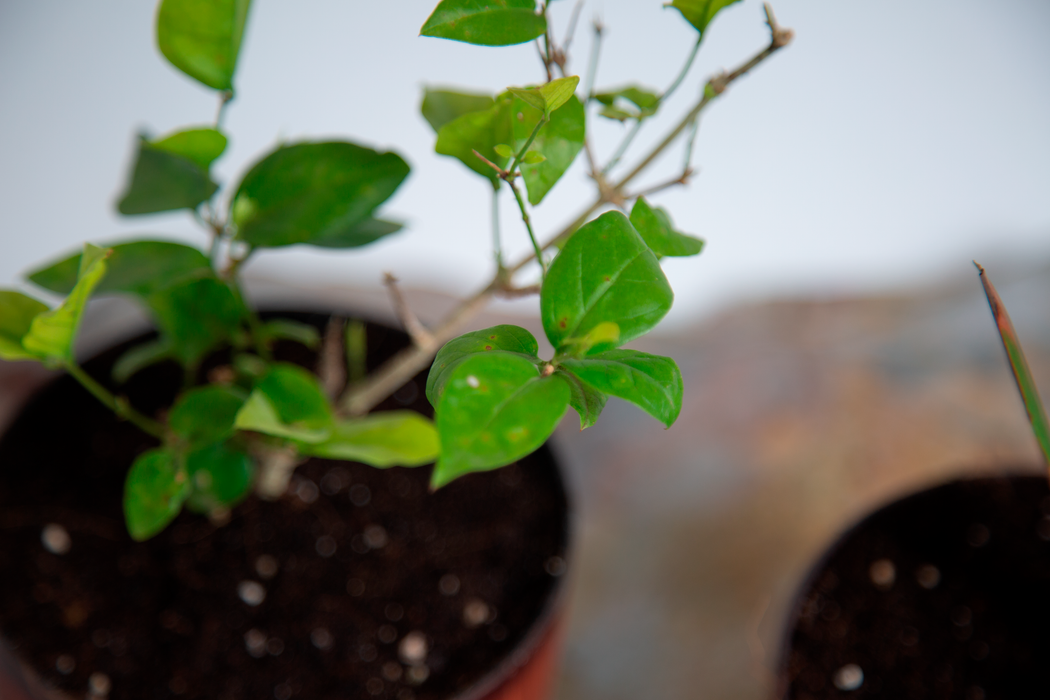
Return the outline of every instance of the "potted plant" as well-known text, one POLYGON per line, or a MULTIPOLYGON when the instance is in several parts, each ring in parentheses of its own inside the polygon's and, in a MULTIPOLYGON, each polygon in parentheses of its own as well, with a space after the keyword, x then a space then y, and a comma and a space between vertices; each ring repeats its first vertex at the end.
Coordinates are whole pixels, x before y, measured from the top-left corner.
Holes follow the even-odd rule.
POLYGON ((222 116, 233 99, 238 52, 248 19, 250 0, 162 0, 157 11, 157 46, 171 64, 220 96, 217 121, 157 138, 142 136, 118 209, 127 216, 188 209, 212 236, 208 251, 165 240, 137 240, 85 248, 28 275, 31 283, 65 297, 54 307, 19 291, 0 291, 0 359, 41 362, 67 373, 30 403, 0 445, 0 510, 9 544, 0 555, 4 585, 0 627, 15 656, 0 652, 3 697, 273 697, 494 697, 511 692, 542 696, 553 658, 555 581, 565 572, 565 496, 545 442, 570 405, 585 428, 595 423, 609 395, 631 401, 669 427, 678 418, 682 378, 673 360, 619 347, 655 327, 674 298, 659 258, 699 254, 703 241, 676 231, 667 213, 644 198, 689 179, 690 138, 683 171, 669 182, 638 191, 628 189, 728 86, 792 39, 766 6, 771 44, 736 70, 713 77, 680 123, 624 177, 610 174, 636 134, 682 83, 713 17, 736 0, 676 0, 672 5, 698 31, 696 43, 678 76, 664 92, 630 86, 602 92, 571 74, 567 51, 550 38, 546 5, 530 0, 443 0, 423 24, 422 35, 496 47, 541 39, 542 85, 511 87, 496 96, 427 89, 421 111, 436 132, 436 149, 514 195, 534 256, 507 264, 495 233, 493 280, 432 329, 424 328, 403 301, 393 278, 386 280, 406 334, 338 315, 264 314, 246 304, 238 273, 257 250, 303 244, 339 250, 367 245, 402 228, 375 215, 410 172, 403 157, 346 141, 286 143, 260 158, 227 192, 211 179, 210 167, 226 148, 222 116), (158 331, 81 363, 73 349, 88 299, 101 294, 131 295, 149 311, 158 331), (528 217, 583 149, 598 193, 573 224, 541 244, 528 217), (492 297, 539 294, 542 324, 556 354, 543 360, 529 331, 509 324, 454 335, 492 297), (604 168, 587 141, 587 108, 593 101, 603 116, 631 126, 604 168), (538 275, 538 284, 519 285, 522 270, 538 275))
MULTIPOLYGON (((778 698, 881 697, 935 697, 976 699, 1042 697, 1050 693, 1046 664, 1050 649, 1045 632, 1050 616, 1046 595, 1050 581, 1050 493, 1046 477, 1020 472, 980 478, 955 480, 901 498, 877 510, 846 531, 815 565, 797 598, 781 663, 778 698)), ((981 266, 977 267, 1037 441, 1050 465, 1050 426, 1009 316, 981 266)))

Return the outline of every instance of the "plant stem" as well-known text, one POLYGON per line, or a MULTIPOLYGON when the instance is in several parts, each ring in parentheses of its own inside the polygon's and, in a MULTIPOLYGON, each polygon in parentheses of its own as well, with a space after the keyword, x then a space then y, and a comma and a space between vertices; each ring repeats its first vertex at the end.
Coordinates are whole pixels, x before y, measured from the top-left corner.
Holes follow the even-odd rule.
POLYGON ((525 143, 516 155, 514 160, 506 171, 510 176, 507 180, 513 185, 513 178, 516 177, 515 172, 528 150, 534 141, 540 130, 549 120, 548 116, 543 114, 525 143))
POLYGON ((660 98, 660 102, 665 101, 675 92, 687 75, 698 53, 702 39, 702 35, 694 45, 684 65, 678 75, 673 82, 663 93, 660 98))
POLYGON ((644 119, 639 117, 634 124, 622 140, 616 151, 610 160, 602 170, 602 174, 606 175, 618 164, 642 126, 644 119))
POLYGON ((594 30, 595 34, 592 46, 584 92, 585 103, 591 99, 599 60, 603 29, 601 25, 596 21, 594 25, 594 30))
POLYGON ((162 425, 137 411, 126 400, 117 397, 83 370, 79 365, 72 361, 64 364, 64 369, 98 400, 120 417, 129 421, 146 433, 159 439, 164 439, 164 429, 162 425))
POLYGON ((220 102, 216 116, 215 123, 215 130, 221 130, 226 108, 229 103, 233 100, 234 94, 232 90, 224 90, 220 96, 220 102))
POLYGON ((493 187, 492 210, 492 228, 494 256, 497 272, 503 269, 502 245, 501 240, 499 216, 499 191, 498 187, 493 187))
POLYGON ((522 218, 528 231, 529 236, 534 248, 535 258, 540 265, 542 273, 545 277, 546 269, 542 256, 542 250, 535 236, 525 204, 520 192, 512 179, 509 184, 517 202, 522 215, 522 218))

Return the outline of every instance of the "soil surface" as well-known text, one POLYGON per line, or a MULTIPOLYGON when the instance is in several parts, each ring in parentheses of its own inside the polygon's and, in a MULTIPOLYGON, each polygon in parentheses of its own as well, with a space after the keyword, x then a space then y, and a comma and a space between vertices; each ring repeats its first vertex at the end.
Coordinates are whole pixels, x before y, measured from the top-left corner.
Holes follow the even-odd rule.
MULTIPOLYGON (((299 468, 285 498, 271 504, 251 497, 234 509, 230 522, 218 528, 200 515, 184 512, 156 538, 136 544, 125 531, 121 506, 124 476, 135 456, 156 443, 129 424, 119 421, 66 376, 36 395, 0 443, 0 629, 12 648, 48 681, 81 699, 87 693, 116 700, 175 698, 244 699, 445 698, 468 687, 507 657, 545 607, 565 566, 567 497, 547 448, 505 469, 465 477, 428 495, 430 467, 375 469, 354 463, 312 459, 299 468)), ((168 405, 182 380, 177 366, 162 363, 137 374, 120 390, 147 415, 168 405)), ((404 334, 370 324, 368 331, 370 367, 406 344, 404 334)), ((423 372, 376 410, 410 407, 429 416, 423 372)), ((128 343, 86 363, 89 373, 108 384, 109 368, 128 343)), ((281 342, 276 355, 312 368, 317 358, 300 345, 281 342)), ((298 316, 320 326, 327 316, 298 316)))
POLYGON ((857 698, 1001 700, 1050 697, 1050 494, 1045 476, 958 481, 908 497, 881 510, 859 524, 834 546, 805 588, 782 672, 789 699, 857 698))

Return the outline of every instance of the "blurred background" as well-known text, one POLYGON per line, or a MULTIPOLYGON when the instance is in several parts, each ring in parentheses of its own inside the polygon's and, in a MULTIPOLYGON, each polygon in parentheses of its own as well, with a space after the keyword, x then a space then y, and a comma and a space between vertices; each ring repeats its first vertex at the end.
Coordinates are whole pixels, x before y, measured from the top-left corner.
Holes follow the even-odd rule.
MULTIPOLYGON (((886 0, 877 6, 842 0, 775 0, 777 19, 797 32, 795 42, 737 83, 704 114, 694 153, 694 183, 653 196, 682 230, 708 239, 701 257, 666 261, 677 304, 661 328, 637 348, 676 357, 686 379, 686 406, 669 433, 631 406, 612 400, 600 424, 579 435, 571 414, 556 437, 575 486, 580 537, 560 698, 616 700, 642 696, 756 698, 767 696, 785 618, 807 564, 848 523, 892 495, 953 475, 1036 464, 1036 455, 970 260, 983 261, 1002 290, 1042 386, 1050 386, 1050 173, 1050 5, 1042 0, 886 0)), ((406 223, 405 231, 363 250, 331 254, 296 248, 262 252, 246 268, 258 298, 320 298, 390 317, 381 273, 395 272, 427 321, 491 276, 489 185, 454 160, 433 154, 434 133, 418 113, 424 84, 489 92, 544 79, 533 45, 489 49, 416 36, 436 0, 371 3, 255 1, 224 126, 232 141, 216 172, 232 189, 248 166, 282 140, 344 138, 401 153, 414 171, 381 214, 406 223)), ((21 273, 88 240, 104 243, 143 233, 205 245, 206 236, 186 213, 120 218, 115 211, 139 131, 155 135, 214 120, 217 97, 170 67, 153 47, 153 2, 62 3, 55 0, 6 0, 0 4, 0 252, 0 286, 21 286, 21 273)), ((586 0, 571 50, 572 72, 585 73, 596 18, 606 27, 596 85, 668 87, 691 48, 696 31, 657 0, 586 0)), ((769 42, 760 1, 744 0, 722 12, 710 27, 690 76, 623 160, 628 169, 689 109, 709 75, 738 65, 769 42)), ((581 157, 533 216, 541 239, 562 228, 593 195, 581 157)), ((509 319, 538 330, 535 299, 494 305, 474 326, 509 319)), ((502 229, 510 260, 529 246, 509 197, 503 198, 502 229)), ((603 162, 622 138, 621 124, 594 119, 591 136, 603 162)), ((679 174, 681 148, 663 157, 642 185, 679 174)), ((551 2, 554 36, 562 40, 574 0, 551 2)), ((9 382, 25 368, 2 367, 9 382)))

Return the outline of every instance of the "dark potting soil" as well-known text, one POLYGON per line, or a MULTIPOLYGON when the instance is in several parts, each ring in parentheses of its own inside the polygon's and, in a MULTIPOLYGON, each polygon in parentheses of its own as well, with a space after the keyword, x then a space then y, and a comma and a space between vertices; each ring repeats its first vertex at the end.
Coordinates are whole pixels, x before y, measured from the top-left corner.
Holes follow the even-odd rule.
POLYGON ((1050 697, 1050 495, 1046 477, 1025 476, 957 481, 910 496, 875 513, 846 534, 830 551, 804 590, 780 673, 789 699, 847 698, 1005 700, 1050 697))
MULTIPOLYGON (((409 700, 448 697, 468 687, 507 657, 545 608, 565 565, 567 497, 547 448, 505 469, 466 476, 433 494, 427 492, 431 467, 376 469, 354 463, 313 459, 298 468, 287 497, 269 503, 250 497, 234 509, 229 523, 219 528, 200 515, 184 512, 165 531, 147 542, 134 543, 124 529, 121 501, 125 475, 135 456, 156 443, 128 423, 120 422, 69 378, 60 378, 34 397, 0 444, 0 629, 15 652, 49 682, 81 699, 89 689, 106 690, 111 700, 150 700, 164 698, 313 700, 361 698, 409 700), (64 550, 61 534, 50 524, 60 525, 70 537, 68 552, 56 555, 43 542, 51 536, 51 549, 64 550)), ((168 406, 182 379, 177 366, 163 363, 136 374, 120 391, 148 415, 168 406)), ((373 367, 408 342, 402 332, 368 326, 369 365, 373 367)), ((377 409, 411 408, 430 416, 423 372, 377 409)), ((129 344, 122 345, 85 364, 90 374, 107 383, 111 364, 129 344)), ((277 357, 313 368, 315 355, 299 345, 281 342, 277 357)), ((298 318, 322 325, 328 317, 299 314, 298 318)))

